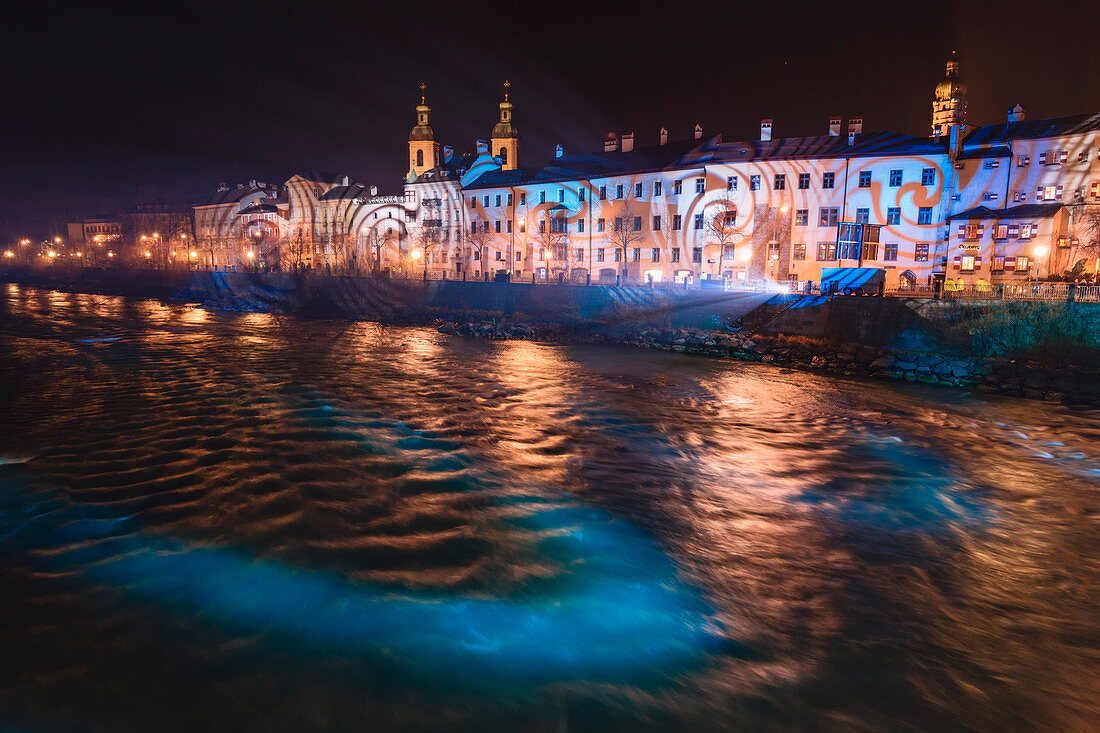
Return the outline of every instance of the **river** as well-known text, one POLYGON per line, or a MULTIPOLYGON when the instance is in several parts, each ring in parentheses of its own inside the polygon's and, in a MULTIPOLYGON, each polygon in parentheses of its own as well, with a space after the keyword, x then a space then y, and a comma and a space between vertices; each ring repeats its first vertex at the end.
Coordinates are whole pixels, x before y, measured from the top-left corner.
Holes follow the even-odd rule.
POLYGON ((1100 411, 928 386, 821 376, 763 365, 603 346, 476 340, 414 327, 209 311, 184 305, 0 285, 0 728, 26 731, 269 730, 1006 729, 1085 730, 1100 717, 1100 411))

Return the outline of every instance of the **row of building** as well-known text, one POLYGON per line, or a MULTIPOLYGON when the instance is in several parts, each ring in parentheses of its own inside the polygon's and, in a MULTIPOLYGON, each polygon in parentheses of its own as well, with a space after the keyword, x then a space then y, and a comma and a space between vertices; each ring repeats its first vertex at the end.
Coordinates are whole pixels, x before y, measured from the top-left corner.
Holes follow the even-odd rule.
POLYGON ((937 278, 975 284, 1059 274, 1083 258, 1095 273, 1100 216, 1100 113, 1030 121, 1020 105, 1008 111, 1005 122, 977 127, 966 122, 966 99, 954 58, 933 97, 931 136, 864 131, 862 118, 830 119, 820 136, 776 138, 770 120, 762 120, 759 140, 726 142, 721 135, 705 136, 698 125, 687 140, 671 140, 664 128, 645 146, 631 133, 608 136, 601 151, 568 154, 559 146, 553 159, 533 167, 521 166, 520 141, 507 86, 492 133, 469 154, 437 142, 423 93, 408 142, 409 166, 403 191, 387 195, 342 175, 301 172, 278 186, 257 182, 220 187, 211 199, 194 208, 192 241, 185 250, 192 261, 219 267, 304 267, 477 278, 501 275, 586 281, 695 281, 714 278, 819 281, 822 268, 857 264, 885 269, 889 288, 916 288, 937 278))

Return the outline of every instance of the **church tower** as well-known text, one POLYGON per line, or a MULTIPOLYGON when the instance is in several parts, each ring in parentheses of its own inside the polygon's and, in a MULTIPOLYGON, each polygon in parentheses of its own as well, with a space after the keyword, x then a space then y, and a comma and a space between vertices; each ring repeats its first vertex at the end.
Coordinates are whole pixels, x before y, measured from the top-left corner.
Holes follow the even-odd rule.
POLYGON ((500 116, 499 122, 493 128, 491 138, 491 154, 495 157, 499 157, 502 164, 502 170, 512 170, 518 168, 519 140, 518 132, 512 123, 513 106, 508 97, 509 82, 505 81, 503 85, 505 90, 504 100, 499 104, 500 116))
POLYGON ((966 111, 965 86, 960 82, 959 73, 959 63, 953 51, 951 59, 947 62, 945 79, 937 85, 932 106, 932 137, 939 137, 948 135, 952 126, 965 124, 966 111))
POLYGON ((416 106, 417 124, 411 131, 409 137, 409 152, 410 168, 407 179, 411 181, 425 172, 439 166, 439 144, 434 141, 434 133, 429 124, 431 108, 427 105, 425 96, 426 84, 422 83, 420 87, 422 93, 420 104, 416 106))

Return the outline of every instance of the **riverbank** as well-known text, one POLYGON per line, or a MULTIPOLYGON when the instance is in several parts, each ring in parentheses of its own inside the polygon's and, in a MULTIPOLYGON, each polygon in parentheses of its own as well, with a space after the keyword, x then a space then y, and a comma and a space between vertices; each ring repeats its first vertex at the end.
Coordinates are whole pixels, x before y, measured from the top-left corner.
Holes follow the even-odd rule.
MULTIPOLYGON (((725 333, 708 329, 667 328, 643 324, 625 324, 582 331, 566 326, 493 320, 473 321, 443 321, 438 327, 440 333, 494 339, 527 339, 571 343, 606 343, 647 350, 656 350, 756 362, 795 369, 852 376, 921 382, 1050 401, 1062 401, 1100 407, 1100 374, 1096 370, 1065 365, 1055 369, 1041 363, 1002 359, 963 357, 958 354, 930 348, 896 348, 865 343, 835 342, 828 339, 781 333, 725 333)), ((918 340, 914 334, 908 333, 905 340, 918 340)))
POLYGON ((594 342, 772 364, 788 368, 946 385, 1040 399, 1100 405, 1100 366, 1093 357, 1095 334, 1100 332, 1100 307, 1090 304, 1028 307, 1014 306, 1015 311, 980 304, 887 298, 771 296, 759 293, 728 293, 723 290, 410 280, 323 275, 315 273, 245 273, 84 269, 74 270, 7 270, 0 279, 34 287, 194 303, 209 309, 360 319, 396 324, 434 324, 444 333, 485 338, 516 338, 572 343, 594 342))

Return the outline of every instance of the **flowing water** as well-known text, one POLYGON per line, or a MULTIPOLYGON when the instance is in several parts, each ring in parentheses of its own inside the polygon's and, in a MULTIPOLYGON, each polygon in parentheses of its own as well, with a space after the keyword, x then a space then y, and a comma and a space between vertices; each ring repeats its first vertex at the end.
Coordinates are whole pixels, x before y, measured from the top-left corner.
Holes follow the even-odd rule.
POLYGON ((1088 730, 1100 716, 1100 412, 930 387, 827 377, 758 365, 608 347, 484 341, 377 324, 210 312, 189 306, 0 286, 0 728, 16 730, 269 730, 1006 729, 1088 730))

